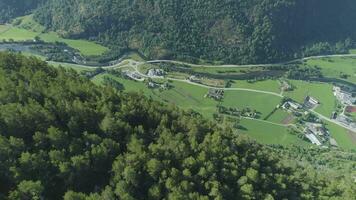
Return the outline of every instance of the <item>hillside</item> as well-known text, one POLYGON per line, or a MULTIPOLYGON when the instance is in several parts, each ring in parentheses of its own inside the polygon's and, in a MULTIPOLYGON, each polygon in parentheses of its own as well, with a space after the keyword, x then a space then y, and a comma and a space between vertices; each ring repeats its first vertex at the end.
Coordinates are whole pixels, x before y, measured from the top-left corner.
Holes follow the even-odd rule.
POLYGON ((216 124, 205 120, 196 112, 184 112, 172 106, 167 106, 134 93, 119 93, 108 87, 98 87, 72 70, 56 69, 34 58, 26 58, 17 54, 0 53, 0 199, 62 199, 108 199, 268 199, 328 199, 333 196, 337 199, 351 199, 355 194, 355 186, 347 174, 334 176, 334 173, 323 174, 323 170, 316 171, 308 165, 301 166, 269 147, 260 145, 234 133, 228 128, 221 128, 216 124))
POLYGON ((173 58, 196 62, 198 58, 207 61, 220 61, 226 63, 259 63, 274 62, 309 55, 337 53, 347 53, 349 47, 353 45, 352 40, 347 38, 356 39, 356 6, 356 2, 352 0, 335 1, 331 0, 210 0, 203 1, 197 0, 139 0, 135 1, 99 0, 84 1, 80 0, 49 0, 43 7, 36 12, 35 18, 49 29, 54 30, 65 36, 76 38, 86 38, 100 41, 113 48, 113 55, 121 55, 128 50, 135 50, 152 59, 165 58, 173 58))
POLYGON ((27 1, 19 0, 0 0, 0 24, 9 20, 15 17, 20 16, 27 14, 32 10, 38 7, 43 0, 25 0, 27 1))

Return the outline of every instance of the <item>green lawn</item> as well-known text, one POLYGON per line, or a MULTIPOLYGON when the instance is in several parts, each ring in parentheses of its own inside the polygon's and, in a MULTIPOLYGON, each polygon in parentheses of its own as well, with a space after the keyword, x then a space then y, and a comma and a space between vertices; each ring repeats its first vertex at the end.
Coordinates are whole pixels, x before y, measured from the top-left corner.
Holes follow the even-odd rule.
POLYGON ((340 74, 346 74, 350 76, 346 79, 346 80, 352 83, 356 84, 356 58, 346 57, 342 58, 330 58, 316 59, 308 60, 307 63, 308 66, 317 66, 321 68, 324 76, 328 77, 341 79, 340 74))
POLYGON ((267 120, 272 122, 282 124, 285 119, 291 114, 281 109, 277 109, 275 113, 268 118, 267 120))
POLYGON ((0 34, 7 30, 8 30, 9 27, 5 25, 0 25, 0 34))
POLYGON ((38 33, 28 30, 15 27, 9 27, 8 25, 8 30, 0 33, 0 40, 11 40, 11 39, 15 41, 19 41, 32 40, 38 35, 38 33))
POLYGON ((356 150, 356 133, 350 133, 345 129, 339 126, 329 122, 327 122, 323 121, 327 124, 326 126, 329 130, 332 136, 337 142, 340 148, 351 150, 350 149, 356 150), (351 134, 354 134, 353 138, 352 136, 351 138, 351 134))
POLYGON ((265 144, 270 144, 293 145, 301 145, 306 146, 310 144, 308 143, 297 137, 297 136, 290 133, 289 132, 287 127, 280 126, 261 122, 252 120, 245 119, 241 119, 240 125, 246 130, 239 130, 240 132, 248 135, 252 138, 256 139, 259 142, 265 144))
POLYGON ((223 99, 222 105, 226 107, 236 107, 241 109, 246 108, 256 109, 259 112, 261 112, 261 119, 262 119, 272 112, 273 109, 280 103, 282 99, 280 97, 267 94, 253 92, 245 91, 226 91, 225 94, 224 101, 223 99))
POLYGON ((70 68, 75 70, 79 72, 86 71, 92 71, 96 68, 88 68, 88 67, 76 64, 67 63, 63 63, 59 62, 49 61, 48 63, 51 65, 55 66, 53 67, 58 67, 60 66, 66 68, 70 68))
POLYGON ((82 55, 87 56, 98 56, 104 53, 110 49, 94 42, 85 40, 81 40, 65 39, 61 37, 55 32, 41 33, 45 30, 44 27, 39 24, 33 20, 31 15, 27 16, 21 17, 14 20, 13 26, 9 26, 1 25, 0 28, 0 40, 9 40, 11 39, 15 41, 19 41, 32 40, 38 35, 43 41, 48 42, 62 42, 75 49, 79 50, 82 55))
POLYGON ((277 80, 269 80, 259 81, 252 83, 250 83, 244 80, 234 80, 234 82, 231 87, 232 88, 245 88, 259 90, 268 91, 278 93, 280 93, 280 86, 277 80))
POLYGON ((331 84, 321 83, 311 82, 299 81, 291 80, 290 82, 293 86, 297 87, 292 91, 288 92, 285 93, 285 96, 289 97, 302 104, 305 98, 305 97, 309 95, 319 100, 321 103, 317 108, 315 111, 327 117, 331 116, 332 113, 335 109, 336 103, 336 99, 333 95, 332 86, 331 84))
POLYGON ((82 55, 87 56, 91 56, 100 55, 108 51, 108 48, 90 41, 82 40, 78 40, 66 39, 59 37, 56 33, 52 32, 48 33, 40 34, 40 38, 46 42, 61 42, 65 43, 69 46, 80 51, 82 55))

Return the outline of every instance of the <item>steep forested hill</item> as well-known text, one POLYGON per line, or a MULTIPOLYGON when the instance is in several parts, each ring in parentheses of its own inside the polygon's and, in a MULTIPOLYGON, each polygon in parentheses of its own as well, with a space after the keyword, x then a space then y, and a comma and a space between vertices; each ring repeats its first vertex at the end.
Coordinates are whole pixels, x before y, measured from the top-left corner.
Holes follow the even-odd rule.
POLYGON ((0 23, 6 22, 7 21, 14 17, 15 17, 27 14, 29 12, 33 9, 37 8, 37 6, 44 0, 0 0, 0 23))
POLYGON ((36 13, 36 19, 49 28, 68 36, 97 39, 112 47, 118 54, 130 49, 138 50, 149 58, 176 58, 188 60, 192 57, 208 60, 217 60, 229 63, 260 63, 288 59, 297 56, 325 53, 344 53, 351 43, 347 38, 356 39, 356 1, 352 0, 224 0, 94 0, 87 1, 81 0, 48 0, 45 6, 36 13))
POLYGON ((0 199, 22 200, 31 199, 63 199, 69 200, 100 199, 269 199, 351 199, 355 196, 355 186, 349 176, 324 174, 322 168, 317 171, 304 166, 299 166, 291 160, 285 160, 283 154, 272 151, 269 147, 259 145, 233 133, 232 130, 219 128, 216 124, 206 121, 194 112, 184 112, 174 107, 166 106, 136 94, 117 93, 113 89, 96 87, 89 80, 79 77, 76 72, 53 68, 36 59, 8 53, 0 53, 0 199))

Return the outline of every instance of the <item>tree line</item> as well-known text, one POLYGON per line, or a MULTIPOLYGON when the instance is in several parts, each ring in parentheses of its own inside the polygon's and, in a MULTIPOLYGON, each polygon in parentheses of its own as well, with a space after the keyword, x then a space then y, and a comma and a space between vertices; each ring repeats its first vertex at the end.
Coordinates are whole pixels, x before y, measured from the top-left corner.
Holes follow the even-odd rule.
POLYGON ((87 78, 78 75, 75 71, 52 67, 35 58, 28 58, 12 53, 0 53, 0 199, 20 200, 35 199, 81 199, 85 200, 96 199, 253 199, 352 199, 355 195, 355 185, 347 173, 334 176, 298 163, 288 156, 294 154, 285 149, 277 151, 256 143, 226 127, 222 127, 215 123, 204 119, 198 113, 191 111, 183 111, 172 105, 165 105, 135 93, 124 93, 109 87, 97 87, 87 78))

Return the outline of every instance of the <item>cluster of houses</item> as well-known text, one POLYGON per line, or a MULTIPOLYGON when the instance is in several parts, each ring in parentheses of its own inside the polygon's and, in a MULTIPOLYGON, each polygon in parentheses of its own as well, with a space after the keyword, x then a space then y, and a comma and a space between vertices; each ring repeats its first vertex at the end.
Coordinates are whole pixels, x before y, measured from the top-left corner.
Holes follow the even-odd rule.
POLYGON ((356 101, 356 97, 352 97, 354 96, 350 93, 342 90, 340 87, 334 86, 333 89, 334 96, 339 100, 342 104, 352 106, 350 105, 354 105, 356 101))
POLYGON ((224 96, 224 90, 220 89, 209 89, 208 93, 204 96, 210 98, 217 100, 222 100, 224 96))
POLYGON ((162 77, 166 74, 164 70, 160 69, 152 69, 148 70, 147 76, 152 77, 162 77))
POLYGON ((312 97, 308 96, 307 96, 304 101, 304 104, 302 105, 298 103, 291 100, 289 100, 283 103, 284 104, 280 107, 283 109, 287 110, 289 112, 298 112, 302 110, 303 108, 310 109, 314 108, 320 104, 318 100, 312 97))
POLYGON ((350 108, 354 108, 354 105, 356 101, 356 97, 355 97, 350 93, 346 91, 344 91, 339 87, 334 86, 333 89, 334 96, 338 99, 339 102, 345 106, 345 108, 344 112, 337 116, 337 114, 335 113, 333 113, 332 119, 334 119, 340 123, 354 130, 356 130, 356 122, 351 118, 344 114, 350 110, 350 108))
POLYGON ((323 124, 319 123, 312 123, 308 122, 305 124, 305 128, 304 132, 307 139, 311 141, 310 142, 316 145, 320 146, 327 143, 328 141, 330 144, 331 145, 337 147, 338 145, 335 140, 336 139, 331 138, 330 135, 329 131, 327 130, 323 124))
POLYGON ((170 86, 169 85, 167 82, 163 83, 157 83, 152 81, 148 81, 147 85, 148 87, 149 88, 154 89, 158 89, 156 88, 162 89, 164 90, 169 89, 170 86))
POLYGON ((126 70, 121 73, 124 75, 124 76, 137 81, 143 81, 145 80, 140 74, 135 71, 132 71, 126 70))
POLYGON ((309 109, 313 109, 317 107, 320 103, 318 100, 310 96, 307 96, 304 101, 304 106, 309 109))

